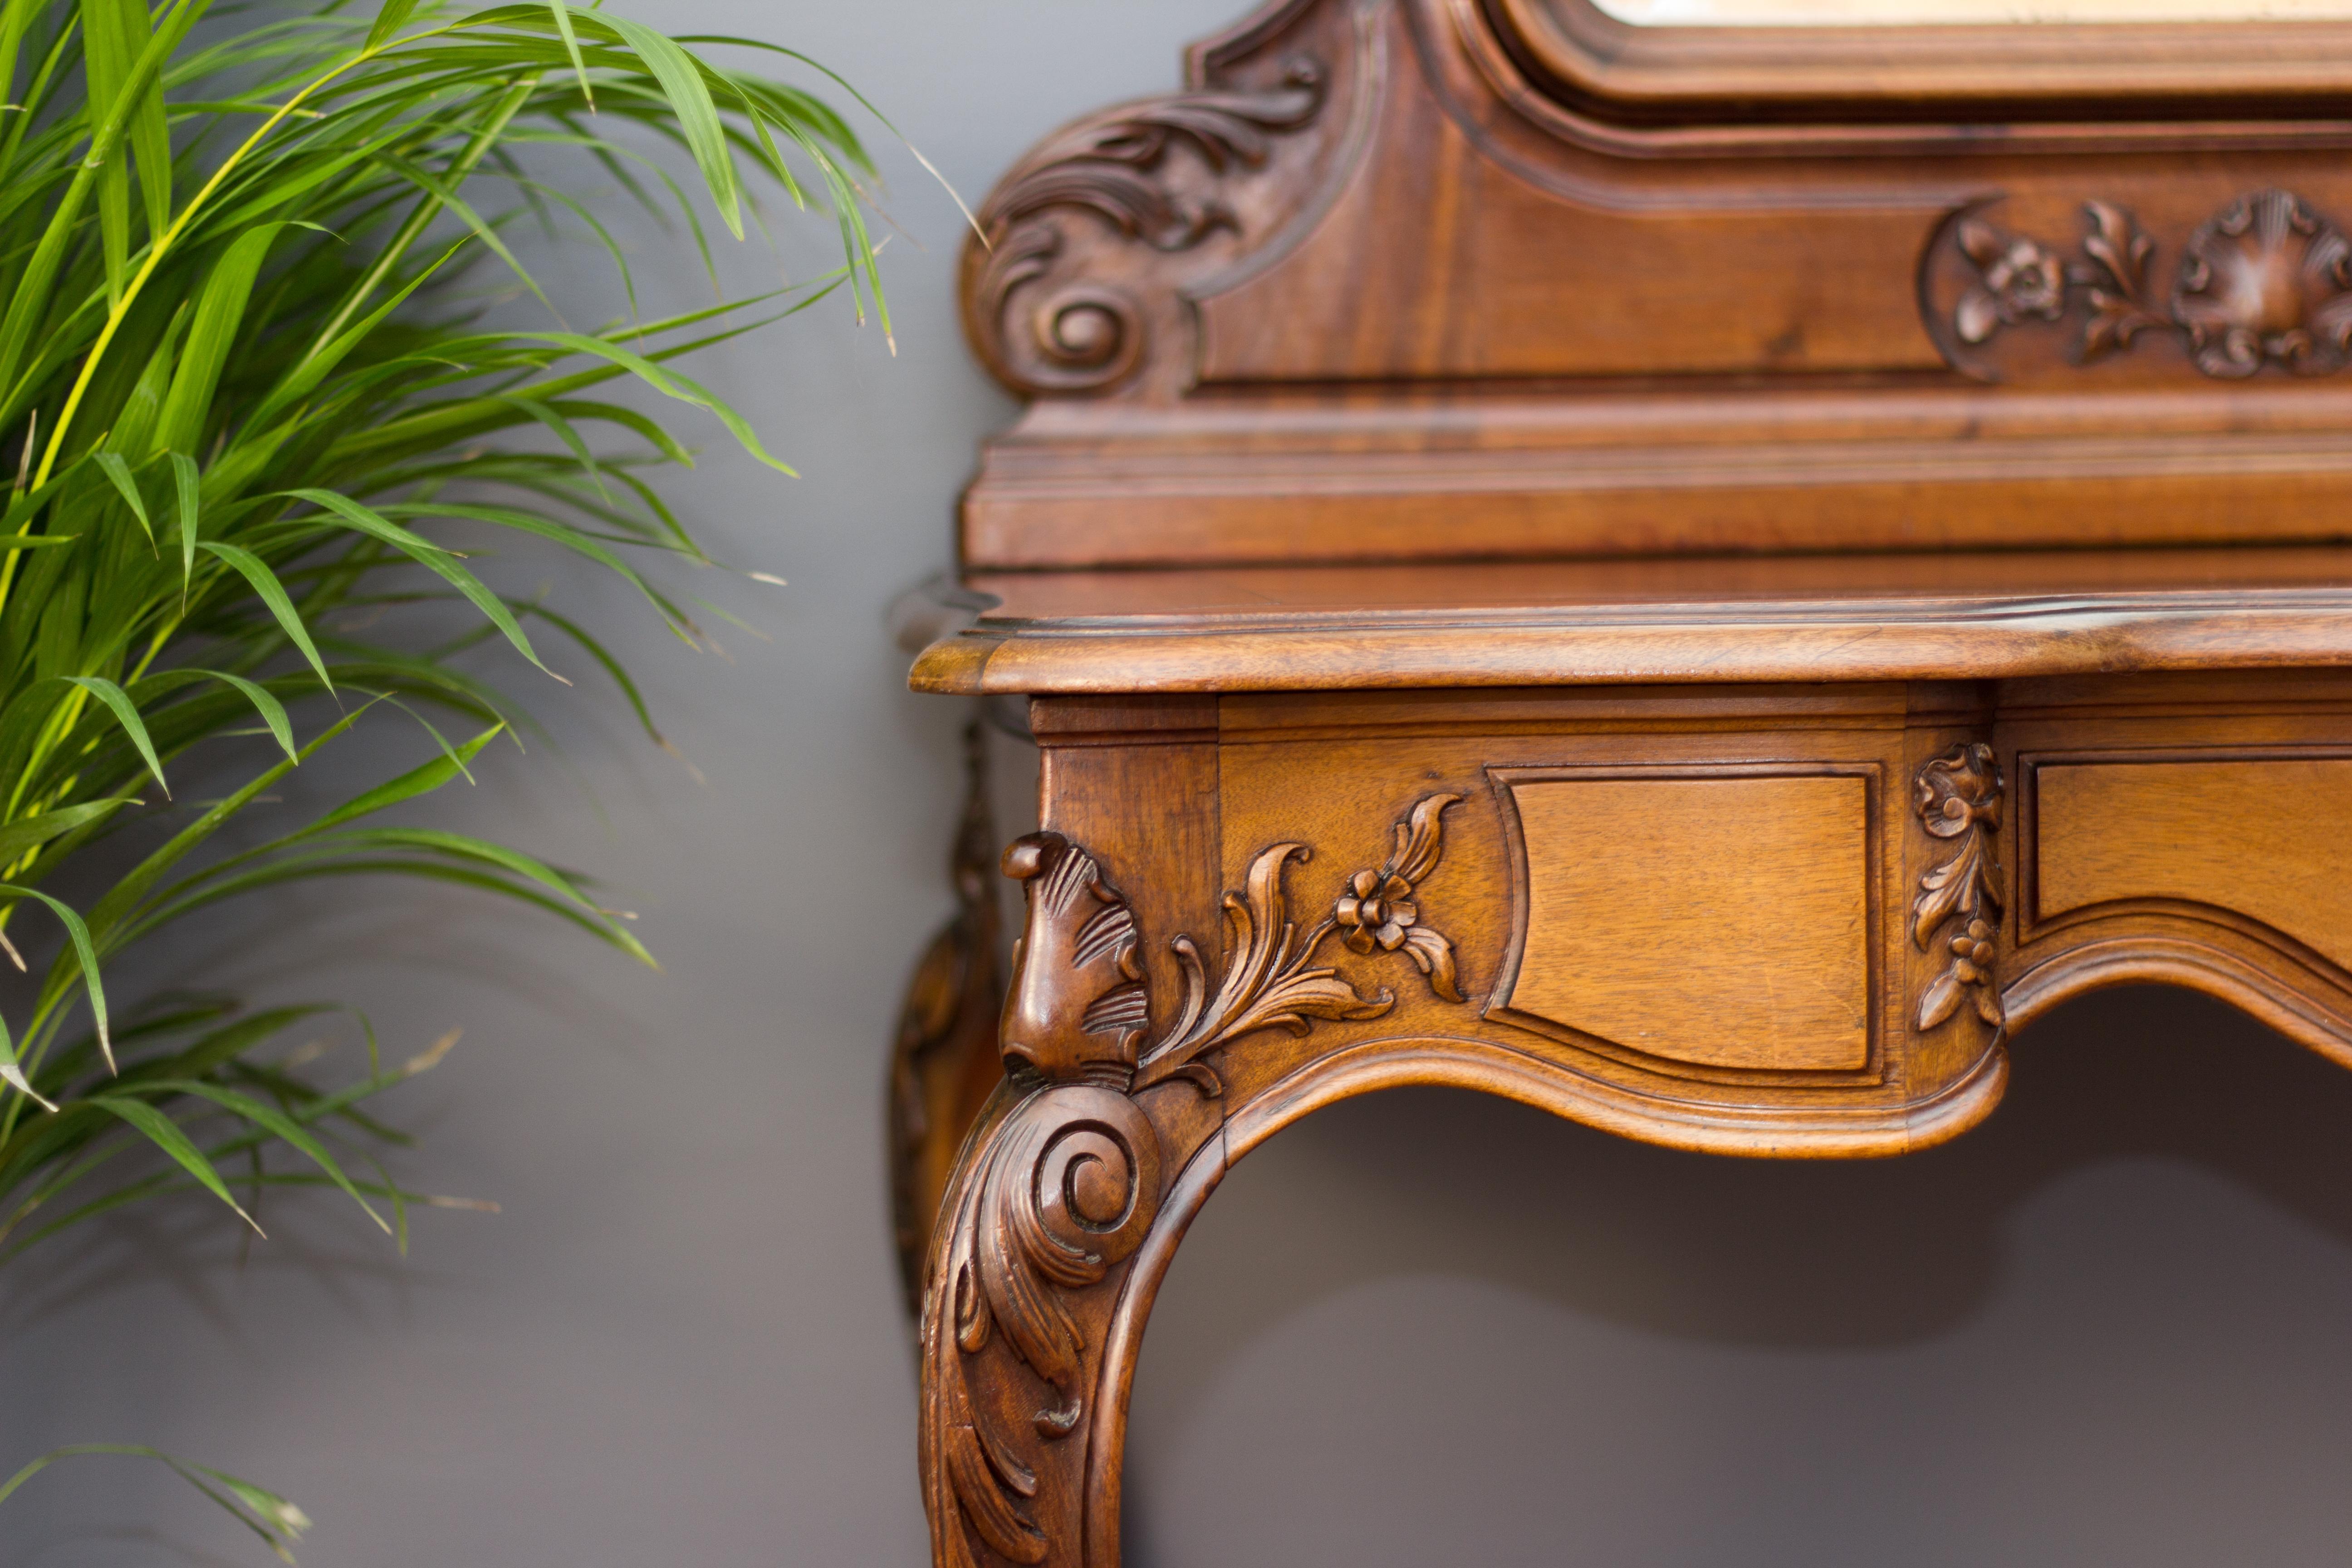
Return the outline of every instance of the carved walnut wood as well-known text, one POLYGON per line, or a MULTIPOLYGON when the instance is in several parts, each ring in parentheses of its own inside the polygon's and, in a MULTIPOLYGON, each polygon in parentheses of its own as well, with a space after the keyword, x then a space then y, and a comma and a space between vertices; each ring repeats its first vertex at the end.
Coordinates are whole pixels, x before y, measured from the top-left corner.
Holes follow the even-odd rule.
POLYGON ((1365 891, 1349 890, 1302 937, 1288 915, 1285 869, 1308 858, 1305 845, 1278 842, 1254 858, 1244 890, 1225 894, 1226 942, 1214 994, 1190 936, 1172 938, 1188 976, 1182 1010, 1164 1038, 1139 1048, 1149 1016, 1135 913, 1090 854, 1055 832, 1023 837, 1004 853, 1004 872, 1025 884, 1028 911, 1000 1036, 1008 1079, 966 1145, 933 1247, 922 1312, 922 1474, 937 1563, 976 1564, 981 1550, 1020 1564, 1080 1563, 1087 1501, 1063 1454, 1102 1444, 1115 1468, 1124 1394, 1108 1424, 1090 1402, 1107 1373, 1122 1388, 1129 1365, 1105 1362, 1105 1328, 1120 1298, 1098 1291, 1151 1235, 1177 1156, 1194 1153, 1163 1133, 1138 1098, 1156 1086, 1180 1084, 1210 1101, 1223 1096, 1224 1082, 1205 1058, 1266 1029, 1307 1036, 1315 1020, 1365 1021, 1390 1012, 1391 993, 1366 995, 1314 956, 1349 918, 1372 939, 1359 952, 1405 949, 1442 994, 1452 989, 1451 950, 1403 901, 1442 856, 1441 814, 1458 795, 1423 799, 1395 830, 1396 852, 1365 891))
POLYGON ((1999 1103, 2018 1032, 2069 995, 2141 980, 2205 990, 2352 1067, 2352 26, 1628 29, 1581 0, 1281 0, 1188 55, 1184 90, 1085 119, 1017 164, 987 204, 963 269, 965 322, 984 362, 1033 404, 984 453, 961 511, 961 626, 918 658, 919 689, 1031 702, 1045 831, 1008 852, 1029 913, 999 1041, 1008 1070, 961 1149, 926 1263, 921 1447, 936 1563, 1116 1568, 1126 1400, 1151 1300, 1188 1224, 1234 1159, 1323 1104, 1399 1084, 1464 1086, 1669 1147, 1773 1158, 1898 1155, 1957 1136, 1999 1103), (1215 962, 1191 940, 1223 921, 1215 962))
POLYGON ((964 316, 984 363, 1037 405, 985 450, 962 510, 963 560, 974 569, 1545 557, 1592 553, 2308 541, 2343 537, 2352 509, 2352 381, 2342 376, 2346 284, 2336 229, 2352 212, 2352 121, 2333 81, 2352 54, 2277 28, 1591 28, 1583 0, 1285 0, 1191 57, 1185 91, 1082 121, 1015 166, 987 205, 964 263, 964 316), (2105 72, 2109 85, 2054 112, 2058 82, 2105 72))
POLYGON ((2087 202, 2080 260, 2067 262, 2038 240, 2004 232, 1970 212, 1950 228, 1950 241, 1978 272, 1954 308, 1950 327, 1961 348, 1955 361, 1964 370, 1976 367, 1964 350, 1987 342, 2001 328, 2079 317, 2077 353, 2084 364, 2131 344, 2150 331, 2175 330, 2197 369, 2208 376, 2234 380, 2254 376, 2267 367, 2306 376, 2341 370, 2352 334, 2352 243, 2290 191, 2269 190, 2237 200, 2189 235, 2180 249, 2168 303, 2160 304, 2154 289, 2158 248, 2128 212, 2106 203, 2087 202))
POLYGON ((1996 1028, 2005 1022, 1998 994, 1994 955, 2006 893, 1998 851, 2003 780, 1990 745, 1975 742, 1926 764, 1915 782, 1915 810, 1927 835, 1948 842, 1951 853, 1920 878, 1912 906, 1912 939, 1920 949, 1930 952, 1942 940, 1950 952, 1947 966, 1921 993, 1916 1010, 1916 1027, 1937 1028, 1966 1004, 1996 1028))
POLYGON ((1114 1563, 1126 1394, 1152 1297, 1187 1224, 1234 1159, 1320 1104, 1396 1083, 1448 1083, 1512 1096, 1618 1133, 1694 1149, 1776 1157, 1903 1153, 1954 1136, 1990 1112, 2005 1086, 2012 1033, 2069 994, 2125 980, 2163 979, 2220 994, 2352 1066, 2352 670, 1935 680, 1297 692, 1040 699, 1049 821, 1087 820, 1103 831, 1082 845, 1055 831, 1016 841, 1004 865, 1027 888, 1028 915, 1001 1036, 1009 1074, 964 1149, 929 1260, 924 1325, 923 1473, 938 1563, 1114 1563), (1225 933, 1217 956, 1136 910, 1222 881, 1225 933), (1842 987, 1852 973, 1857 1049, 1823 1052, 1822 1032, 1780 1027, 1842 987), (1159 818, 1179 781, 1209 778, 1208 837, 1175 839, 1159 818), (1803 961, 1758 965, 1753 906, 1803 933, 1803 961), (1366 802, 1394 802, 1386 857, 1309 856, 1305 847, 1364 843, 1366 802), (1540 797, 1601 837, 1536 832, 1528 802, 1540 797), (1379 971, 1425 929, 1426 973, 1379 971), (1723 974, 1743 976, 1730 1000, 1675 1010, 1723 974), (1582 947, 1542 936, 1563 910, 1582 947), (1163 992, 1147 961, 1154 949, 1174 961, 1163 992), (1719 820, 1728 852, 1691 825, 1719 820))
POLYGON ((987 245, 972 258, 973 342, 985 363, 1010 385, 1032 393, 1105 390, 1118 386, 1152 353, 1151 336, 1181 331, 1170 321, 1178 276, 1160 265, 1104 256, 1105 247, 1138 247, 1167 258, 1193 251, 1221 233, 1239 247, 1258 239, 1243 217, 1237 186, 1266 173, 1279 137, 1309 124, 1326 100, 1326 71, 1314 58, 1301 54, 1286 60, 1275 86, 1187 93, 1131 104, 1081 122, 1057 134, 998 184, 977 217, 987 245))

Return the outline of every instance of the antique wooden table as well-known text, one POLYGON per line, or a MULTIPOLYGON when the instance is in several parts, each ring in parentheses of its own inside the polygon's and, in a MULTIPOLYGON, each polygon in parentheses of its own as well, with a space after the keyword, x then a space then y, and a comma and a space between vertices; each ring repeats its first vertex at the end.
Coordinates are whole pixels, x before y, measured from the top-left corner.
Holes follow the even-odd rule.
POLYGON ((1780 1158, 1900 1154, 1958 1134, 1998 1103, 2013 1029, 2087 988, 2158 980, 2216 994, 2328 1057, 2352 1061, 2352 248, 2324 214, 2352 209, 2352 128, 2323 107, 2352 77, 2352 27, 2112 27, 2093 51, 2022 28, 1888 44, 1895 29, 1819 29, 1802 50, 1748 28, 1670 47, 1574 0, 1286 0, 1192 54, 1192 91, 1108 111, 1051 137, 989 199, 966 267, 966 321, 991 368, 1037 402, 985 455, 918 689, 1007 703, 1041 750, 1040 827, 1001 855, 1024 894, 1017 951, 1000 972, 989 818, 975 811, 958 851, 963 912, 924 961, 893 1063, 901 1229, 922 1298, 922 1476, 937 1563, 1116 1563, 1125 1399, 1151 1300, 1187 1225, 1234 1159, 1319 1105, 1400 1083, 1445 1083, 1507 1095, 1628 1136, 1696 1150, 1780 1158))

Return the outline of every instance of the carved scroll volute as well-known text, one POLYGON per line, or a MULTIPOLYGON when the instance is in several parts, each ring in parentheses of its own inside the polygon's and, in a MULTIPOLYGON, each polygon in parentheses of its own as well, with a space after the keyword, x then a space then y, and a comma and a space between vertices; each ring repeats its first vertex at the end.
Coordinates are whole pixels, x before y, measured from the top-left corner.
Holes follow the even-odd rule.
POLYGON ((1024 883, 1028 910, 999 1035, 1009 1079, 974 1136, 934 1242, 923 1311, 922 1471, 936 1564, 978 1565, 980 1549, 1015 1563, 1071 1563, 1082 1499, 1069 1438, 1082 1429, 1109 1302, 1095 1290, 1141 1243, 1159 1210, 1165 1177, 1160 1136, 1127 1092, 1149 1002, 1136 957, 1134 916, 1089 854, 1055 834, 1019 838, 1004 855, 1004 870, 1024 883))
POLYGON ((1213 1099, 1224 1089, 1205 1058, 1260 1031, 1379 1017, 1393 1005, 1386 989, 1367 996, 1315 956, 1332 938, 1366 958, 1402 952, 1442 999, 1460 1001, 1454 945, 1424 919, 1420 887, 1442 859, 1443 815, 1460 796, 1427 795, 1392 830, 1393 851, 1381 868, 1355 873, 1328 911, 1303 932, 1289 915, 1284 874, 1308 855, 1301 844, 1276 844, 1255 857, 1243 890, 1225 895, 1226 941, 1215 981, 1188 936, 1171 939, 1185 968, 1186 996, 1167 1033, 1145 1049, 1149 999, 1132 910, 1086 850, 1052 832, 1017 839, 1003 858, 1005 872, 1024 883, 1028 908, 998 1036, 1008 1076, 966 1145, 929 1253, 923 1305, 921 1468, 935 1564, 971 1568, 993 1561, 1079 1568, 1092 1399, 1123 1270, 1157 1220, 1182 1150, 1170 1150, 1134 1096, 1182 1083, 1213 1099))
POLYGON ((975 216, 979 235, 966 247, 963 279, 965 321, 974 350, 998 378, 1022 395, 1096 395, 1134 387, 1150 361, 1177 367, 1190 356, 1160 340, 1180 336, 1186 324, 1178 291, 1185 280, 1263 241, 1274 203, 1244 199, 1245 187, 1279 177, 1282 143, 1315 122, 1328 98, 1328 67, 1308 53, 1294 52, 1260 68, 1266 79, 1131 102, 1082 120, 1050 137, 1003 177, 975 216))

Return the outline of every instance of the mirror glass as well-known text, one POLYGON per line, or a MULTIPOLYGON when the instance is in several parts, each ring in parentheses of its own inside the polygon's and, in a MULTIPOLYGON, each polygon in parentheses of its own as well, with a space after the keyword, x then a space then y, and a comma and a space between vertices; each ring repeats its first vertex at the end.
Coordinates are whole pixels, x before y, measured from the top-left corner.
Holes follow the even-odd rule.
POLYGON ((1591 0, 1601 12, 1621 22, 1649 26, 1851 26, 2051 24, 2135 24, 2193 22, 2335 21, 2352 19, 2352 0, 1591 0))

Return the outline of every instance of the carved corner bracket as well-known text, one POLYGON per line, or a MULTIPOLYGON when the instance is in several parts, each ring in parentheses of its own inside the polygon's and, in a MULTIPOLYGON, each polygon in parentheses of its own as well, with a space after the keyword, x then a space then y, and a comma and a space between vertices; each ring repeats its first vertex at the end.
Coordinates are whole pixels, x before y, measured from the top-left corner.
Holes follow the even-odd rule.
POLYGON ((1055 1448, 1087 1426, 1088 1380, 1111 1303, 1083 1295, 1137 1251, 1158 1216, 1173 1158, 1134 1096, 1181 1078, 1212 1097, 1224 1086, 1204 1057, 1258 1031, 1280 1026, 1304 1036, 1315 1021, 1374 1018, 1394 1005, 1391 991, 1367 995, 1315 955, 1335 933, 1356 953, 1406 952, 1441 998, 1461 1001, 1452 943, 1422 921, 1418 889, 1442 858, 1442 814, 1462 797, 1438 794, 1420 801, 1394 831, 1392 853, 1380 868, 1357 873, 1324 916, 1302 936, 1288 913, 1285 873, 1309 852, 1299 843, 1275 844, 1254 858, 1242 890, 1225 894, 1226 942, 1213 991, 1195 944, 1181 934, 1171 944, 1185 966, 1185 997, 1174 1024, 1148 1047, 1149 999, 1132 910, 1086 850, 1055 833, 1025 836, 1005 851, 1003 869, 1024 884, 1028 911, 999 1036, 1009 1079, 965 1152, 933 1241, 923 1306, 921 1468, 935 1563, 976 1568, 982 1550, 1013 1563, 1076 1563, 1079 1500, 1053 1486, 1055 1448))
POLYGON ((2178 336, 2196 368, 2207 376, 2242 380, 2273 364, 2299 374, 2326 374, 2343 368, 2352 349, 2352 242, 2292 192, 2273 188, 2240 198, 2195 229, 2180 247, 2173 289, 2160 299, 2154 276, 2158 246, 2127 210, 2101 201, 2084 203, 2086 231, 2070 258, 2039 239, 2004 230, 1971 209, 1948 225, 1948 244, 1964 258, 1972 275, 1951 310, 1948 331, 1958 344, 1972 348, 2032 321, 2076 322, 2074 359, 2083 364, 2130 348, 2142 334, 2178 336))
POLYGON ((1937 1028, 1956 1015, 1965 1002, 1997 1030, 2005 1019, 1995 975, 1996 948, 2007 887, 1998 854, 2003 780, 1991 747, 1980 742, 1959 746, 1921 767, 1915 780, 1914 810, 1928 836, 1954 844, 1954 852, 1922 875, 1912 905, 1912 936, 1920 952, 1930 952, 1940 934, 1948 956, 1945 969, 1921 991, 1914 1022, 1920 1030, 1937 1028))
POLYGON ((1254 241, 1235 191, 1242 183, 1267 174, 1279 138, 1311 125, 1327 100, 1328 68, 1300 52, 1282 61, 1274 85, 1189 92, 1140 100, 1080 121, 1050 137, 1000 182, 975 217, 980 241, 967 247, 964 314, 977 353, 1004 384, 1025 395, 1101 393, 1128 383, 1148 356, 1151 336, 1173 298, 1172 278, 1136 258, 1191 252, 1221 233, 1254 241))

